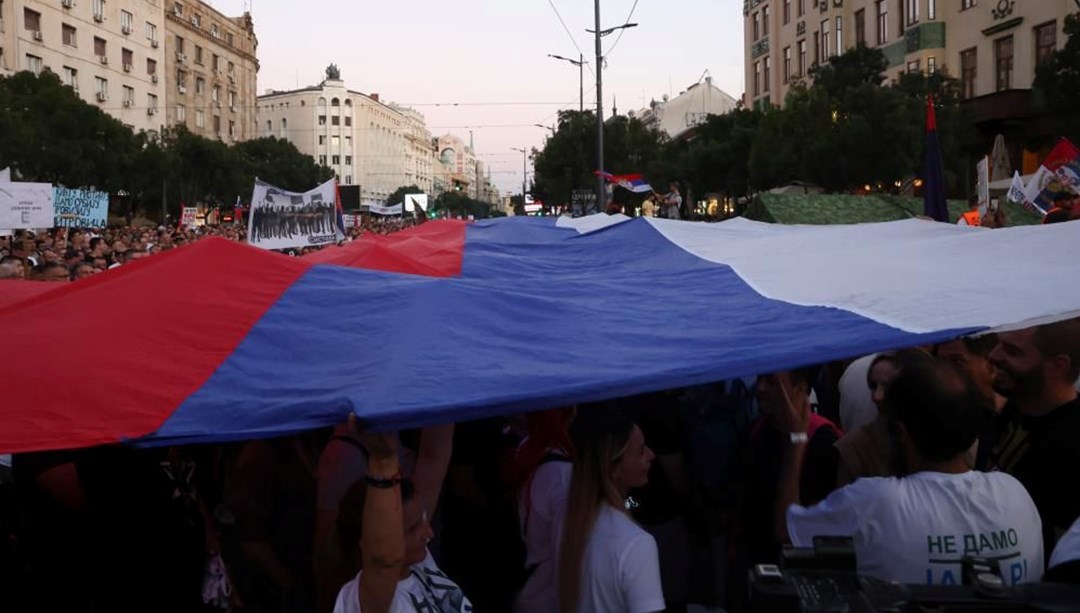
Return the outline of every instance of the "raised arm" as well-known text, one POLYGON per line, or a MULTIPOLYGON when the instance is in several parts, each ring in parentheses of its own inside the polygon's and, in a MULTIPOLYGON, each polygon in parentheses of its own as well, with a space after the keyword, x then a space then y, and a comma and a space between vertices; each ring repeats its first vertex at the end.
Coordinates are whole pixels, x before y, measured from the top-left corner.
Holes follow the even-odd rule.
POLYGON ((360 609, 365 613, 388 613, 397 587, 403 572, 406 551, 404 535, 404 521, 397 437, 396 433, 364 434, 364 444, 370 454, 361 538, 362 566, 359 589, 360 609))

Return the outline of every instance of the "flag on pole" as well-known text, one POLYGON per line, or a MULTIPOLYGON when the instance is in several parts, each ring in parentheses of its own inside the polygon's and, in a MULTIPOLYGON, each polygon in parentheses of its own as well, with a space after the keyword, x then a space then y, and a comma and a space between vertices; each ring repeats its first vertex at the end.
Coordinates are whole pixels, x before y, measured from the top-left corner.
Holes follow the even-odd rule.
POLYGON ((243 215, 243 211, 240 194, 238 195, 234 207, 234 215, 233 219, 234 225, 240 224, 243 215))
POLYGON ((926 127, 927 133, 923 185, 924 215, 940 222, 948 222, 949 218, 942 157, 932 96, 927 100, 927 112, 926 127))
POLYGON ((596 171, 594 174, 603 178, 609 183, 616 185, 634 193, 649 193, 653 191, 652 187, 646 182, 640 173, 617 175, 603 171, 596 171))
POLYGON ((1041 165, 1029 181, 1025 189, 1026 200, 1031 203, 1044 215, 1053 208, 1056 194, 1062 191, 1077 191, 1072 185, 1072 176, 1076 171, 1072 167, 1080 157, 1080 150, 1067 139, 1062 138, 1050 152, 1041 165))
POLYGON ((1009 201, 1026 207, 1034 210, 1035 208, 1031 203, 1027 202, 1025 195, 1025 187, 1019 171, 1015 171, 1006 198, 1009 201))
POLYGON ((335 208, 338 227, 343 236, 346 234, 344 221, 344 217, 340 191, 340 184, 335 179, 335 208))

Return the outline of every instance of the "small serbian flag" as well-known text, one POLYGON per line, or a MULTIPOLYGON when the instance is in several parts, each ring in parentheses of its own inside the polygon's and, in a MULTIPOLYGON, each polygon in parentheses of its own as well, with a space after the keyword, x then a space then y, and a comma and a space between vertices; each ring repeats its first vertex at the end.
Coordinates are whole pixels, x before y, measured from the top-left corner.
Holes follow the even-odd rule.
POLYGON ((653 191, 651 187, 643 178, 641 174, 614 175, 604 171, 596 171, 595 174, 604 178, 607 182, 615 184, 625 189, 634 193, 649 193, 653 191))

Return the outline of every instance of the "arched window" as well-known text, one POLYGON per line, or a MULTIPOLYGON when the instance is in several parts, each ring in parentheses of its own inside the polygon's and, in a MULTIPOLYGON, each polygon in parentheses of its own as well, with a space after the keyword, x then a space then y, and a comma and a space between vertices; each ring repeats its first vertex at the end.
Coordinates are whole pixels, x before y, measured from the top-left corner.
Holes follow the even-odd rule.
POLYGON ((267 120, 266 125, 266 131, 267 135, 271 135, 272 133, 272 120, 267 120))
POLYGON ((281 123, 281 130, 280 137, 285 139, 287 135, 287 119, 282 118, 281 123))
POLYGON ((336 97, 331 100, 331 106, 334 107, 339 107, 340 105, 340 100, 336 97))

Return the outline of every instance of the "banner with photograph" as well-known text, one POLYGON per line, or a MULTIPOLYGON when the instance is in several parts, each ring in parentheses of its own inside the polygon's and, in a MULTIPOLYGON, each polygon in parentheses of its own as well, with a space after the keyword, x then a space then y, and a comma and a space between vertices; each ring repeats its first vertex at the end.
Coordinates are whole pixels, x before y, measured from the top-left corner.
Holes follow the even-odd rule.
POLYGON ((332 179, 317 187, 304 193, 289 192, 256 179, 251 202, 248 224, 248 240, 251 245, 266 249, 282 249, 331 244, 345 238, 338 221, 336 202, 336 180, 332 179))
POLYGON ((108 193, 84 190, 60 188, 54 188, 54 227, 104 229, 107 224, 109 197, 108 193))
POLYGON ((54 195, 53 186, 48 183, 8 182, 0 184, 0 228, 11 229, 51 228, 54 222, 54 195))

